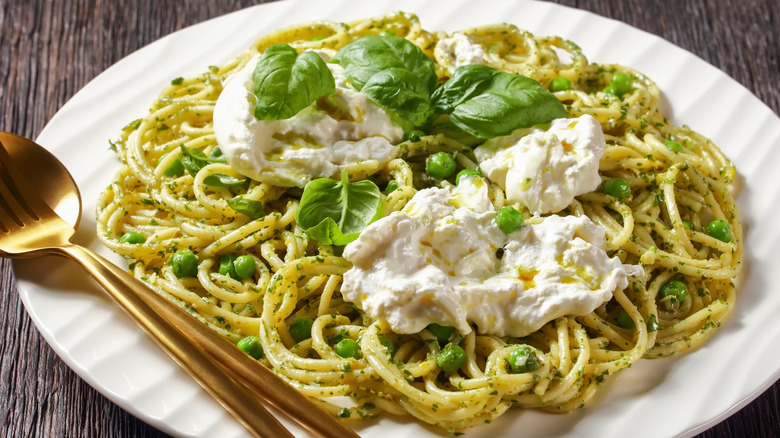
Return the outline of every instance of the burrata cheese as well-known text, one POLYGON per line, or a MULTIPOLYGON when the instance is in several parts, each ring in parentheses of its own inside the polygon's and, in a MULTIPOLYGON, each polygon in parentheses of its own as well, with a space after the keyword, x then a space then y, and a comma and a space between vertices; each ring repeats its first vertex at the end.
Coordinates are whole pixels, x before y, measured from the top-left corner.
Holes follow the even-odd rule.
MULTIPOLYGON (((293 186, 302 187, 313 178, 337 176, 342 169, 360 162, 373 161, 375 168, 383 166, 398 155, 398 145, 403 139, 403 130, 384 109, 375 104, 349 84, 340 65, 328 63, 328 67, 334 76, 336 88, 335 93, 320 99, 291 118, 282 120, 256 120, 253 110, 256 98, 253 93, 252 74, 260 58, 256 57, 231 78, 218 98, 213 117, 214 130, 217 142, 230 166, 239 172, 255 180, 281 186, 293 186)), ((327 62, 331 55, 323 50, 317 52, 327 62)))
POLYGON ((470 333, 474 324, 480 333, 520 337, 532 333, 551 320, 564 315, 583 315, 591 312, 611 298, 614 291, 628 286, 628 277, 644 275, 643 268, 625 264, 615 257, 610 258, 603 248, 605 241, 604 230, 586 217, 552 215, 535 224, 527 224, 509 234, 503 233, 495 223, 495 213, 488 197, 487 184, 480 176, 462 177, 456 188, 430 188, 419 191, 404 208, 369 225, 357 239, 346 246, 343 254, 354 266, 344 274, 341 291, 345 299, 356 304, 372 318, 386 321, 396 333, 417 333, 432 323, 455 327, 462 334, 470 333))
POLYGON ((570 205, 576 196, 596 190, 601 183, 599 172, 599 162, 604 153, 605 141, 601 127, 597 120, 589 115, 583 115, 578 118, 553 120, 548 131, 536 128, 518 130, 507 136, 492 138, 474 150, 481 172, 505 191, 507 200, 526 206, 533 215, 556 213, 570 205))
POLYGON ((481 45, 474 43, 467 35, 457 32, 452 35, 438 41, 434 49, 434 55, 439 63, 447 70, 450 75, 454 74, 455 70, 460 66, 485 63, 485 52, 481 45))

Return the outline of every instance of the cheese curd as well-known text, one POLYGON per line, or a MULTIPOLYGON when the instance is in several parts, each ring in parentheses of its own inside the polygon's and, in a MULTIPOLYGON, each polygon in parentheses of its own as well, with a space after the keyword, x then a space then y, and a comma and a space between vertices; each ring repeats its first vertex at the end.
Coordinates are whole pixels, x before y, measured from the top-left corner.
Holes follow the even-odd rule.
POLYGON ((599 123, 590 114, 574 119, 555 119, 547 131, 535 128, 518 130, 509 135, 488 140, 474 151, 482 172, 505 191, 508 201, 526 206, 532 214, 537 215, 557 212, 569 206, 576 196, 596 190, 602 181, 597 170, 605 147, 604 136, 599 123))
POLYGON ((354 264, 344 275, 341 291, 345 299, 361 307, 371 318, 386 321, 396 333, 416 333, 433 323, 455 327, 462 335, 471 332, 473 323, 479 332, 501 336, 526 336, 557 317, 571 314, 580 315, 589 313, 611 298, 613 291, 627 287, 629 276, 644 275, 641 267, 622 264, 618 258, 610 258, 602 248, 605 242, 604 230, 586 217, 551 216, 535 224, 528 224, 508 235, 502 232, 495 223, 495 213, 488 197, 487 184, 480 176, 463 177, 456 188, 430 188, 419 191, 403 209, 369 225, 356 240, 345 247, 343 256, 354 264))
MULTIPOLYGON (((334 77, 336 85, 336 92, 320 99, 291 118, 283 120, 257 120, 254 116, 254 101, 252 74, 259 58, 255 58, 229 81, 217 101, 213 116, 216 139, 230 166, 250 178, 275 185, 302 187, 313 178, 336 176, 344 168, 372 160, 372 168, 380 168, 398 155, 397 145, 402 140, 403 130, 385 110, 370 101, 364 94, 357 91, 347 82, 343 68, 337 64, 327 64, 334 77)), ((327 62, 329 55, 322 51, 317 52, 327 62)))
POLYGON ((434 56, 441 65, 445 67, 448 73, 452 75, 458 67, 465 65, 477 64, 481 64, 485 63, 485 52, 481 45, 473 43, 464 33, 454 33, 452 36, 439 40, 434 49, 434 56))

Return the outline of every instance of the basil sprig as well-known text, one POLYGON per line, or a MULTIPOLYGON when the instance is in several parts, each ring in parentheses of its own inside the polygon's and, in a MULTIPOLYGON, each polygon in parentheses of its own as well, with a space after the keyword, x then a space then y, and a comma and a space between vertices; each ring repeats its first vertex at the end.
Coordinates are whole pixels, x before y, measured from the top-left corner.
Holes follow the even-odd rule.
POLYGON ((259 120, 282 120, 292 117, 319 98, 335 92, 335 81, 327 66, 317 53, 310 51, 300 54, 288 44, 280 43, 268 47, 258 62, 252 74, 253 84, 253 91, 257 99, 254 110, 255 117, 259 120))
MULTIPOLYGON (((448 115, 452 123, 474 137, 485 139, 509 134, 513 131, 567 116, 567 111, 557 98, 534 79, 509 73, 481 64, 461 66, 448 81, 437 87, 438 81, 434 63, 418 46, 403 38, 392 35, 367 35, 341 48, 331 62, 342 65, 349 82, 373 101, 414 127, 424 127, 437 115, 448 115)), ((335 81, 328 67, 316 53, 309 51, 300 54, 288 44, 275 44, 268 48, 259 61, 253 73, 254 90, 257 100, 254 110, 255 117, 260 120, 277 120, 290 118, 321 97, 331 94, 335 91, 335 81)))
POLYGON ((567 117, 568 113, 560 101, 534 79, 501 71, 486 65, 474 64, 459 67, 453 76, 433 93, 433 100, 437 113, 449 114, 450 120, 457 126, 473 136, 485 139, 509 134, 514 130, 552 121, 553 119, 567 117))
POLYGON ((346 77, 353 86, 379 105, 416 126, 423 126, 433 114, 433 106, 430 99, 437 82, 437 77, 433 60, 422 52, 420 48, 406 39, 391 35, 367 35, 341 48, 331 62, 338 63, 344 67, 346 77))
POLYGON ((380 216, 382 202, 379 188, 370 180, 366 180, 350 183, 347 171, 342 171, 340 181, 327 178, 319 178, 311 181, 305 186, 296 215, 296 223, 303 228, 309 237, 324 244, 344 245, 356 239, 361 231, 380 216))

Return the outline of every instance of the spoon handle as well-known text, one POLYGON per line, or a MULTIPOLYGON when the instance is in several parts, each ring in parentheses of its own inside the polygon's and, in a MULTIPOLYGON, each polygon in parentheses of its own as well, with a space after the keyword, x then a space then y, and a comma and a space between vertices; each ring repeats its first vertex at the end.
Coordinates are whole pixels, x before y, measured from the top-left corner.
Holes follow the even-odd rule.
MULTIPOLYGON (((293 438, 293 435, 244 388, 228 375, 184 334, 154 309, 162 307, 166 304, 175 308, 172 304, 127 273, 92 251, 77 245, 57 248, 56 254, 67 256, 75 260, 93 276, 116 302, 163 348, 196 380, 256 437, 268 438, 285 437, 293 438), (156 299, 147 295, 151 293, 156 299)), ((188 315, 178 312, 183 316, 195 320, 188 315)))
MULTIPOLYGON (((217 365, 221 376, 233 383, 233 379, 250 389, 252 393, 294 420, 313 436, 325 438, 360 438, 357 434, 333 416, 315 404, 281 378, 255 360, 240 351, 200 321, 189 315, 127 272, 90 250, 76 245, 64 247, 65 255, 74 258, 91 273, 123 307, 132 309, 137 308, 148 310, 151 315, 147 324, 153 332, 162 328, 175 332, 188 349, 196 352, 186 354, 184 358, 198 365, 203 362, 217 365)), ((292 436, 284 429, 285 434, 278 433, 264 436, 292 436)), ((269 414, 261 408, 263 418, 269 414)), ((274 418, 274 426, 282 427, 274 418)), ((251 411, 260 417, 260 411, 251 411)))

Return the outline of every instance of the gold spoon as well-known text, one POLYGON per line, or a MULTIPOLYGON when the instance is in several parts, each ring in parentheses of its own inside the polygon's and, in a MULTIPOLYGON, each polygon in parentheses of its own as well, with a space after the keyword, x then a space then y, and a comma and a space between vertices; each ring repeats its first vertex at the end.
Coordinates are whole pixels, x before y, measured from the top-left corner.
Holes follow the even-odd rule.
POLYGON ((90 250, 70 242, 81 209, 78 189, 70 174, 52 154, 31 140, 12 134, 0 132, 0 255, 12 258, 29 258, 51 255, 65 256, 74 259, 98 281, 121 308, 125 311, 213 396, 255 436, 271 437, 292 436, 262 405, 235 381, 241 382, 254 394, 287 414, 314 435, 328 438, 359 437, 355 433, 294 389, 279 377, 198 321, 156 293, 125 271, 90 250), (37 176, 35 185, 24 178, 25 169, 32 169, 37 176), (67 223, 58 213, 72 221, 67 223))

